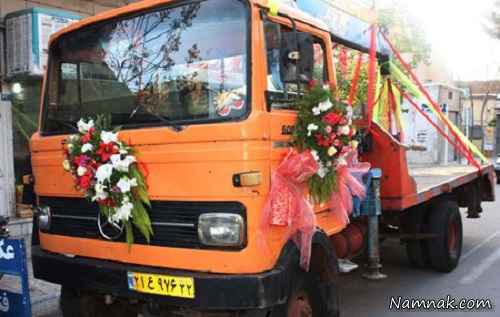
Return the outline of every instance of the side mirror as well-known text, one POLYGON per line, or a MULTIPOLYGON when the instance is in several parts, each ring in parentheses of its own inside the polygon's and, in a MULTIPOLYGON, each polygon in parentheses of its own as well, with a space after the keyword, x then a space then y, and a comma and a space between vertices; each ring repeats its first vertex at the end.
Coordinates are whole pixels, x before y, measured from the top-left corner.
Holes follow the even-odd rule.
POLYGON ((282 34, 281 47, 280 70, 281 79, 283 83, 308 83, 313 78, 314 58, 314 41, 311 34, 300 32, 287 32, 282 34))

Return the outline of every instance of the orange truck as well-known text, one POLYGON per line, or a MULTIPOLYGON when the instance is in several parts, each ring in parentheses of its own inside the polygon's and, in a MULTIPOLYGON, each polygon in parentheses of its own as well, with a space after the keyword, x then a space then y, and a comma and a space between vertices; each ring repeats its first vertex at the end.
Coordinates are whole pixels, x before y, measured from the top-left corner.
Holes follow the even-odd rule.
MULTIPOLYGON (((485 165, 479 169, 463 166, 422 168, 409 170, 405 154, 409 148, 376 124, 372 125, 360 149, 361 159, 373 165, 366 211, 347 226, 323 205, 316 206, 317 229, 313 239, 310 271, 306 272, 299 267, 299 252, 282 227, 261 230, 262 209, 270 189, 271 173, 288 150, 296 116, 293 103, 298 94, 284 90, 284 60, 294 56, 282 53, 283 38, 295 39, 297 47, 313 45, 315 60, 295 56, 294 62, 305 68, 314 68, 313 79, 321 84, 335 86, 334 42, 342 42, 343 38, 331 33, 326 24, 293 5, 283 4, 277 9, 265 0, 147 0, 82 20, 51 37, 48 69, 45 76, 38 132, 31 139, 32 177, 24 178, 34 186, 35 214, 32 247, 33 270, 37 278, 62 285, 61 302, 63 316, 136 316, 140 314, 165 316, 339 316, 337 280, 338 259, 349 259, 366 249, 368 259, 367 278, 382 278, 378 243, 381 236, 401 239, 406 246, 411 264, 444 272, 452 271, 459 262, 462 244, 462 223, 459 207, 467 207, 469 218, 478 218, 481 212, 481 201, 494 201, 493 166, 485 165), (133 146, 148 172, 147 181, 152 206, 149 211, 154 231, 150 244, 139 236, 130 248, 120 231, 102 225, 97 205, 89 202, 74 187, 72 176, 62 168, 64 139, 74 133, 77 120, 96 114, 108 114, 114 126, 121 126, 120 138, 133 146), (228 97, 221 102, 221 91, 228 97)), ((367 53, 366 45, 350 45, 367 53)))

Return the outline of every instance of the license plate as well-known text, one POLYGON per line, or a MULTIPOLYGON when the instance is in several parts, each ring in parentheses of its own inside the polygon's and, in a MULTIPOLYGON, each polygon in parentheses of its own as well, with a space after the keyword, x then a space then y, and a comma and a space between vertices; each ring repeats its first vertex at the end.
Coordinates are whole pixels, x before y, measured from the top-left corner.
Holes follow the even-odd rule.
POLYGON ((143 293, 184 298, 195 299, 195 290, 194 279, 190 277, 179 277, 164 275, 142 273, 128 272, 128 285, 130 290, 132 290, 143 293))

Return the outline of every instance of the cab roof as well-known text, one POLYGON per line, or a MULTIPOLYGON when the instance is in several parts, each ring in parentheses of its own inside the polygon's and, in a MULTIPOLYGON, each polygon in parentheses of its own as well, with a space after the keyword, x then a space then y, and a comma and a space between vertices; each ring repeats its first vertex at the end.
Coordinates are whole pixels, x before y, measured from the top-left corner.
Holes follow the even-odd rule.
MULTIPOLYGON (((90 25, 127 15, 150 9, 173 2, 181 2, 185 0, 178 1, 172 0, 143 0, 145 1, 136 2, 123 7, 118 8, 103 12, 96 15, 85 18, 62 29, 51 36, 50 43, 51 44, 63 35, 72 32, 90 25)), ((279 13, 285 14, 297 20, 314 26, 325 31, 328 31, 328 26, 322 21, 298 9, 292 7, 284 3, 280 3, 279 9, 279 13)), ((260 7, 269 9, 271 0, 246 0, 252 4, 260 7)))

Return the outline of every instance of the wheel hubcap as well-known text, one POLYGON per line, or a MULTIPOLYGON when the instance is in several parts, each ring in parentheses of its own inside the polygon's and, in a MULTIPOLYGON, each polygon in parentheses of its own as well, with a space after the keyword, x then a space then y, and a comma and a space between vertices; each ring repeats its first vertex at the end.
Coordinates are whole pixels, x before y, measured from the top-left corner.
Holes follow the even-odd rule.
POLYGON ((313 313, 309 298, 305 292, 300 292, 295 295, 290 299, 288 309, 288 317, 312 317, 313 313))

